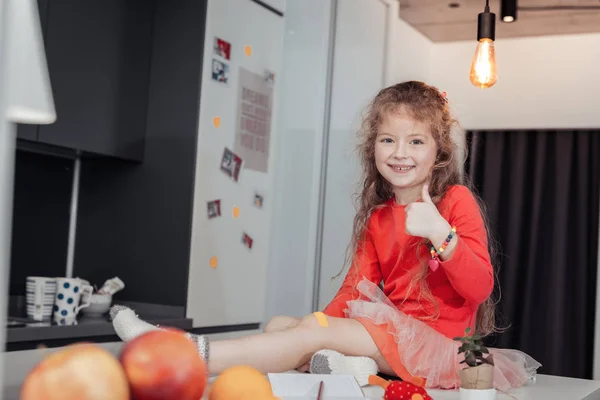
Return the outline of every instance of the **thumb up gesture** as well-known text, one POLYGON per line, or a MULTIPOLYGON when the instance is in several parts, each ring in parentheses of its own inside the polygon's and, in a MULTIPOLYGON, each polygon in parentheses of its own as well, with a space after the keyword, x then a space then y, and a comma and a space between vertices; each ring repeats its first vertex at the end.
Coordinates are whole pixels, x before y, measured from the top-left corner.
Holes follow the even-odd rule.
POLYGON ((439 236, 440 231, 449 232, 450 226, 446 220, 442 217, 437 208, 430 197, 428 184, 424 184, 422 190, 422 198, 423 202, 415 202, 408 204, 405 210, 406 213, 405 228, 406 233, 412 236, 422 237, 431 240, 435 235, 439 236))

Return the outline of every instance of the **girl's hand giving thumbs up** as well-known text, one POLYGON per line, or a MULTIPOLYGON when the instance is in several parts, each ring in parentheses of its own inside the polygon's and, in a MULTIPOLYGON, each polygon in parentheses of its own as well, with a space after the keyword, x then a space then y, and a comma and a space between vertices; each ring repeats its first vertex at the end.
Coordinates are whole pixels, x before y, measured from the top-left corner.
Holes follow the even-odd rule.
MULTIPOLYGON (((452 227, 441 215, 430 197, 428 184, 424 184, 422 190, 422 202, 416 202, 408 204, 405 210, 406 214, 405 229, 406 233, 412 236, 416 236, 428 239, 437 249, 441 246, 448 235, 452 227)), ((449 245, 444 254, 445 259, 449 258, 457 240, 453 240, 449 245)))

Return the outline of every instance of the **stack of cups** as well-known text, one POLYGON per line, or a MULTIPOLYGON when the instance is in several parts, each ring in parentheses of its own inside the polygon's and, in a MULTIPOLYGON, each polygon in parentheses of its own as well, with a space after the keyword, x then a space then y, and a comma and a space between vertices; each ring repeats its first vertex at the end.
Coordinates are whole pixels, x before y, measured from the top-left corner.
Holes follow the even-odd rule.
POLYGON ((51 319, 57 290, 57 284, 56 279, 47 277, 31 276, 26 278, 26 296, 27 316, 34 321, 42 321, 51 319))

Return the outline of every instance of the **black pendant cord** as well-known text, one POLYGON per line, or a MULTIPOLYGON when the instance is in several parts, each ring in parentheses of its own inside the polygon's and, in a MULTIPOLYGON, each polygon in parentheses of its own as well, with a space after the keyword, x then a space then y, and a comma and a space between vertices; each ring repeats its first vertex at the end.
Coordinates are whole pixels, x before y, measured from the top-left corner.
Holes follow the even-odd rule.
POLYGON ((495 42, 495 14, 490 12, 489 1, 490 0, 486 0, 486 4, 485 9, 483 13, 478 14, 478 22, 477 41, 480 41, 482 39, 489 39, 495 42))

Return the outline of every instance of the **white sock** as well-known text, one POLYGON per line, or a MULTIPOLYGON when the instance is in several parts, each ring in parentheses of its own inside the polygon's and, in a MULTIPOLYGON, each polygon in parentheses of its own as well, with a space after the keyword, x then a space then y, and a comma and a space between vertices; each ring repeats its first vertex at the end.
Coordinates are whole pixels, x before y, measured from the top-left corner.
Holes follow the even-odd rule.
POLYGON ((338 352, 331 350, 321 350, 313 355, 310 364, 310 372, 314 374, 344 374, 353 375, 356 379, 360 386, 364 386, 368 385, 368 380, 370 375, 376 375, 378 372, 378 367, 375 361, 368 357, 363 357, 345 356, 338 352))
MULTIPOLYGON (((115 331, 121 340, 128 342, 137 337, 147 332, 162 329, 158 327, 140 319, 131 308, 120 305, 114 305, 109 311, 115 331)), ((187 335, 195 344, 199 353, 206 363, 208 361, 209 351, 209 343, 206 336, 187 333, 187 335)))
POLYGON ((110 309, 109 313, 112 320, 113 326, 119 338, 125 342, 128 342, 144 333, 155 330, 161 329, 140 319, 139 319, 133 310, 127 307, 120 305, 115 305, 110 309))

